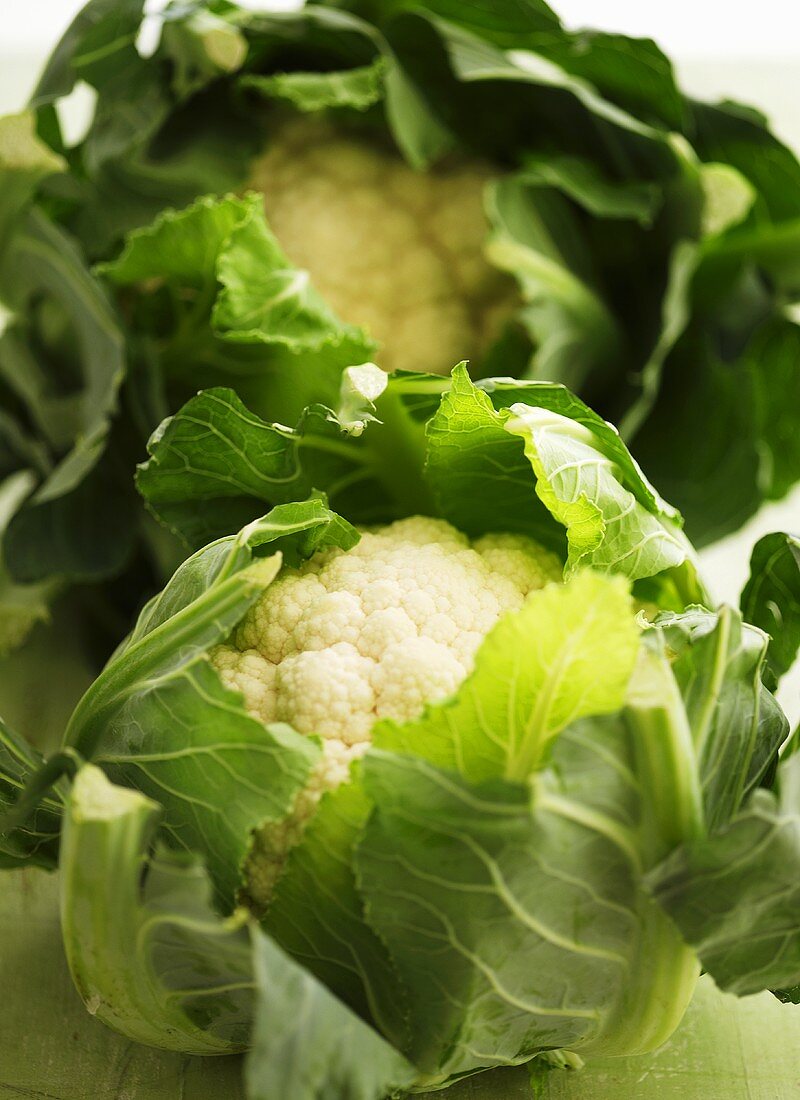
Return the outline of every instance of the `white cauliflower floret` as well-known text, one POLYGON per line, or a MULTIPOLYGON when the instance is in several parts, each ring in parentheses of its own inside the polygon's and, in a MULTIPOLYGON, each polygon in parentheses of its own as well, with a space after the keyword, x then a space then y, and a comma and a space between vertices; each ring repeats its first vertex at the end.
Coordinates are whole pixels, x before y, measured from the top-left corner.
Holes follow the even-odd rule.
POLYGON ((286 568, 248 611, 229 643, 215 647, 210 657, 224 684, 242 694, 246 708, 263 722, 284 721, 301 733, 322 737, 323 754, 286 820, 259 830, 249 862, 249 894, 259 907, 266 906, 289 850, 296 844, 323 794, 346 780, 351 763, 367 750, 375 721, 385 718, 404 721, 418 717, 427 705, 450 697, 470 672, 476 651, 485 635, 505 612, 518 609, 529 593, 562 576, 558 558, 524 535, 487 535, 473 542, 445 521, 415 516, 379 529, 362 531, 359 543, 348 552, 325 550, 296 569, 286 568))
POLYGON ((483 256, 488 227, 483 207, 483 189, 493 175, 487 165, 468 161, 424 173, 412 170, 398 154, 338 130, 319 117, 302 116, 286 119, 272 134, 269 147, 255 164, 248 186, 264 193, 266 218, 291 261, 309 272, 314 286, 344 321, 364 326, 381 346, 380 363, 386 370, 405 369, 447 373, 463 357, 478 357, 487 349, 519 302, 513 279, 493 268, 483 256))

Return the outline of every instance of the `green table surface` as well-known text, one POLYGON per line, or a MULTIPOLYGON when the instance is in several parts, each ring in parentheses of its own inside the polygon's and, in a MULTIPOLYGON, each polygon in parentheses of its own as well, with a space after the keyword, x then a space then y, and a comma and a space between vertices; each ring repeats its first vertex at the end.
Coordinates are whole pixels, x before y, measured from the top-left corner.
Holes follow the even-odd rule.
MULTIPOLYGON (((25 1097, 52 1100, 240 1100, 240 1059, 186 1057, 143 1047, 120 1038, 87 1013, 71 983, 62 952, 59 932, 57 876, 34 869, 0 876, 0 1100, 18 1100, 25 1097)), ((568 1100, 752 1100, 798 1100, 800 1096, 800 1006, 783 1006, 766 994, 740 1000, 719 993, 707 979, 702 979, 684 1022, 668 1044, 651 1057, 609 1059, 593 1063, 580 1071, 548 1070, 532 1088, 525 1070, 498 1071, 474 1078, 438 1095, 444 1100, 568 1100)))
MULTIPOLYGON (((144 1047, 119 1037, 87 1013, 73 987, 63 955, 59 927, 57 875, 32 869, 0 873, 0 1100, 243 1100, 240 1058, 189 1058, 144 1047)), ((553 1070, 541 1074, 532 1086, 525 1068, 482 1074, 435 1096, 447 1100, 713 1100, 800 1100, 800 1006, 782 1005, 767 993, 741 1000, 722 994, 704 977, 680 1028, 667 1045, 648 1057, 596 1061, 580 1071, 553 1070)), ((50 630, 38 631, 32 645, 0 664, 0 714, 42 748, 52 746, 90 675, 68 621, 58 617, 50 630), (42 668, 47 669, 47 685, 42 683, 42 668)))

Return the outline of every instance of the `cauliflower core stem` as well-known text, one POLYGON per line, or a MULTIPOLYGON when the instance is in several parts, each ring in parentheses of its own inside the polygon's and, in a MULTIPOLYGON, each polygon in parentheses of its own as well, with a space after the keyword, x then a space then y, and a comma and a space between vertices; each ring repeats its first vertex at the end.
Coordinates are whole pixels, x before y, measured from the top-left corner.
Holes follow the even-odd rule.
POLYGON ((248 186, 264 193, 266 218, 292 262, 309 271, 313 284, 343 321, 363 326, 380 345, 379 364, 386 370, 401 369, 448 373, 458 361, 484 354, 519 303, 513 279, 492 267, 483 256, 489 226, 483 209, 483 189, 493 176, 489 167, 473 160, 423 173, 412 170, 398 155, 334 128, 319 117, 295 117, 278 126, 267 151, 255 163, 248 186))
POLYGON ((444 520, 413 516, 380 529, 363 531, 358 545, 346 552, 336 549, 319 552, 297 569, 285 569, 249 611, 228 643, 215 648, 210 656, 225 685, 241 693, 248 711, 265 723, 284 721, 301 733, 322 737, 323 755, 286 821, 262 827, 256 837, 248 868, 248 892, 257 908, 265 909, 288 852, 298 842, 322 795, 347 780, 351 763, 367 750, 375 722, 383 718, 405 721, 418 717, 428 703, 441 701, 454 693, 468 674, 482 639, 504 613, 519 608, 529 593, 562 576, 560 560, 524 535, 488 534, 472 542, 444 520))

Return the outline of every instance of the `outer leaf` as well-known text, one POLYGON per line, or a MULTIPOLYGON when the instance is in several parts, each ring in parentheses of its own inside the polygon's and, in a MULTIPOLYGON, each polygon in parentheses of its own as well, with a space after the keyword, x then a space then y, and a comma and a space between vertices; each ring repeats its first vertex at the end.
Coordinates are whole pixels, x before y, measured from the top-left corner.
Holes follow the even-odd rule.
POLYGON ((742 593, 741 602, 743 616, 764 630, 770 637, 766 660, 774 675, 779 678, 793 665, 800 645, 800 539, 783 533, 773 533, 765 536, 756 543, 750 560, 750 577, 742 593))
POLYGON ((224 689, 206 659, 208 648, 224 639, 279 570, 281 557, 257 558, 258 551, 284 543, 297 554, 324 544, 352 545, 352 530, 315 500, 271 514, 235 536, 211 545, 186 561, 162 594, 146 607, 129 641, 121 647, 78 705, 67 730, 66 741, 84 757, 102 763, 111 777, 159 799, 165 810, 163 830, 173 846, 203 853, 222 904, 230 908, 240 883, 240 871, 254 827, 284 817, 305 782, 319 751, 316 742, 281 724, 268 727, 245 713, 236 694, 224 689))
POLYGON ((676 616, 660 615, 653 630, 661 633, 673 660, 672 665, 688 715, 701 776, 707 825, 712 831, 725 823, 737 811, 747 793, 759 782, 788 734, 788 723, 761 681, 768 640, 760 630, 743 623, 740 614, 727 606, 714 613, 695 608, 676 616))
POLYGON ((736 529, 756 510, 763 496, 758 483, 762 455, 756 427, 755 397, 751 377, 737 364, 725 361, 718 352, 726 333, 705 332, 695 324, 680 339, 668 358, 655 408, 632 444, 638 457, 668 498, 680 501, 690 537, 701 546, 736 529), (709 416, 708 409, 715 409, 715 416, 709 416))
POLYGON ((633 219, 648 227, 653 221, 660 199, 658 189, 652 184, 633 182, 618 183, 605 177, 594 163, 576 156, 539 154, 526 158, 524 167, 517 177, 522 183, 555 188, 596 216, 610 218, 633 219))
POLYGON ((595 437, 558 414, 517 403, 511 407, 512 418, 507 421, 507 430, 523 438, 526 454, 537 477, 537 493, 554 516, 566 527, 569 549, 567 569, 574 569, 583 564, 610 571, 618 571, 634 580, 682 566, 690 557, 689 545, 675 523, 645 510, 621 481, 620 472, 611 459, 598 449, 595 437))
POLYGON ((294 1100, 327 1100, 335 1095, 360 1100, 383 1100, 387 1093, 411 1084, 416 1073, 400 1054, 329 992, 321 983, 272 943, 261 931, 253 930, 253 956, 257 995, 253 1047, 246 1064, 248 1100, 273 1100, 277 1097, 290 1097, 294 1100))
POLYGON ((779 768, 779 795, 758 789, 742 812, 720 830, 678 850, 651 874, 650 882, 655 896, 679 927, 684 938, 694 946, 704 966, 720 987, 743 996, 769 987, 787 989, 800 983, 800 757, 794 755, 779 768))
POLYGON ((488 380, 483 386, 500 408, 470 382, 465 370, 457 368, 451 388, 429 426, 428 476, 445 517, 468 531, 485 530, 497 525, 496 515, 502 510, 508 515, 511 529, 526 530, 544 541, 553 543, 553 518, 566 529, 568 548, 567 570, 588 564, 599 570, 619 572, 633 580, 680 568, 685 576, 679 582, 694 592, 692 553, 676 522, 675 515, 652 490, 612 428, 560 387, 543 384, 517 384, 510 380, 488 380), (534 492, 548 512, 535 503, 534 492))
POLYGON ((638 651, 639 639, 627 587, 621 578, 607 578, 583 572, 564 585, 551 585, 530 596, 522 610, 505 616, 489 634, 476 655, 475 669, 450 702, 429 708, 419 721, 400 724, 385 722, 378 725, 372 737, 376 746, 414 753, 442 767, 454 769, 473 783, 499 776, 522 783, 542 765, 553 739, 570 723, 584 716, 615 712, 622 706, 638 651))
POLYGON ((73 979, 88 1008, 107 1024, 136 1041, 196 1054, 222 1054, 246 1048, 254 1000, 249 944, 242 913, 223 922, 211 907, 210 886, 200 863, 164 849, 148 860, 146 854, 159 814, 159 805, 135 791, 111 785, 100 770, 88 764, 77 774, 67 805, 60 862, 62 882, 62 923, 65 948, 73 979))
POLYGON ((228 241, 233 230, 246 219, 253 216, 260 205, 255 195, 243 199, 230 196, 219 200, 207 196, 181 210, 166 210, 159 214, 151 224, 130 233, 118 258, 98 266, 97 270, 116 286, 132 286, 150 279, 174 279, 202 289, 215 278, 219 253, 228 241))
MULTIPOLYGON (((341 324, 309 284, 307 273, 290 264, 265 223, 261 196, 252 194, 242 198, 203 198, 181 211, 166 210, 152 224, 131 234, 119 259, 100 268, 116 286, 134 288, 137 368, 133 387, 142 408, 151 409, 155 390, 161 409, 178 406, 201 388, 228 384, 261 415, 293 425, 307 406, 320 402, 333 406, 340 387, 343 368, 369 360, 375 345, 359 329, 341 324)), ((154 423, 147 415, 144 430, 151 431, 154 423)))
POLYGON ((259 212, 251 201, 250 212, 233 231, 217 265, 217 277, 223 286, 212 313, 212 323, 225 338, 230 340, 286 344, 290 346, 313 349, 329 341, 340 330, 363 340, 364 348, 369 347, 369 341, 362 332, 340 324, 319 294, 312 288, 308 272, 292 267, 265 221, 260 197, 256 197, 259 212))
POLYGON ((131 544, 130 487, 121 476, 116 458, 104 456, 109 425, 125 370, 124 338, 106 295, 91 277, 75 244, 37 211, 24 216, 0 262, 0 296, 15 310, 15 317, 0 337, 0 372, 46 445, 47 463, 43 482, 9 523, 5 543, 6 561, 16 580, 37 581, 60 575, 90 579, 120 570, 131 544), (67 340, 68 351, 58 340, 67 340))
POLYGON ((639 886, 638 777, 617 721, 578 723, 555 742, 552 768, 528 786, 495 781, 476 787, 417 758, 373 753, 365 761, 365 781, 376 806, 358 849, 357 866, 369 918, 388 945, 409 994, 413 1060, 426 1072, 428 1084, 481 1067, 526 1062, 537 1050, 588 1046, 616 1053, 647 1050, 663 1041, 681 1016, 697 975, 696 965, 670 925, 644 897, 639 886))
POLYGON ((315 488, 323 491, 340 512, 356 523, 386 522, 403 515, 430 512, 433 507, 423 473, 425 454, 424 424, 420 422, 416 402, 435 405, 447 380, 420 375, 388 377, 370 363, 340 371, 340 391, 329 406, 308 406, 294 430, 281 423, 266 423, 247 409, 232 391, 217 389, 200 394, 156 431, 149 442, 150 458, 139 471, 138 484, 152 510, 192 544, 260 515, 266 503, 297 500, 315 488))
POLYGON ((374 1023, 396 1048, 405 1049, 408 1040, 405 997, 384 945, 366 921, 353 870, 354 848, 372 808, 356 770, 350 782, 324 796, 300 843, 290 853, 262 925, 283 949, 302 964, 331 991, 363 1019, 374 1023))
POLYGON ((745 361, 754 378, 754 382, 760 439, 764 450, 762 476, 768 483, 767 495, 776 499, 782 497, 800 477, 800 442, 793 413, 800 403, 800 325, 780 318, 764 325, 756 333, 747 348, 745 361))
MULTIPOLYGON (((30 819, 20 827, 0 835, 0 869, 29 864, 51 869, 56 866, 58 855, 58 841, 63 807, 59 796, 55 794, 44 798, 30 819)), ((13 733, 0 718, 0 814, 9 810, 33 776, 43 764, 43 758, 25 741, 13 733)))
POLYGON ((521 317, 537 345, 530 373, 537 378, 563 383, 576 389, 605 377, 622 355, 622 333, 597 284, 597 276, 574 214, 560 195, 532 186, 529 173, 497 181, 490 194, 489 216, 494 230, 486 249, 493 264, 517 276, 526 305, 521 317))
POLYGON ((192 545, 200 545, 248 522, 266 506, 305 498, 316 488, 324 491, 332 502, 346 511, 339 500, 341 491, 346 505, 349 491, 374 477, 365 456, 332 421, 332 414, 322 408, 310 410, 297 429, 263 422, 246 408, 233 390, 215 389, 201 393, 160 426, 148 442, 150 458, 140 469, 136 484, 154 513, 192 545))

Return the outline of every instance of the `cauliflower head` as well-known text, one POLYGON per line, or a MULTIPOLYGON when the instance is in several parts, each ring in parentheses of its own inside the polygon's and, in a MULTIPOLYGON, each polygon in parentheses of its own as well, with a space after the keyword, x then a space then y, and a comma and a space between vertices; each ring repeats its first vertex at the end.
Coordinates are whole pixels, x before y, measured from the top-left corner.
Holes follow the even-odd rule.
POLYGON ((297 569, 285 568, 254 605, 228 642, 213 649, 211 659, 225 685, 241 694, 248 711, 265 723, 286 721, 301 733, 321 737, 323 754, 287 820, 263 827, 256 836, 248 867, 248 893, 257 908, 265 909, 289 851, 298 842, 322 795, 347 780, 352 762, 368 749, 373 725, 383 717, 401 721, 417 718, 428 703, 441 701, 455 692, 472 668, 474 655, 485 635, 506 612, 520 608, 528 594, 563 576, 560 559, 523 534, 488 534, 472 542, 444 520, 416 516, 361 533, 360 542, 349 551, 321 550, 297 569))
POLYGON ((309 272, 316 288, 343 321, 363 326, 381 346, 380 363, 387 370, 403 369, 448 373, 457 361, 485 353, 519 302, 514 280, 490 266, 483 253, 489 226, 483 208, 483 189, 492 176, 489 166, 465 159, 451 166, 423 173, 413 170, 397 154, 340 130, 317 116, 291 117, 277 128, 269 147, 254 165, 248 186, 262 192, 269 224, 291 261, 309 272))

